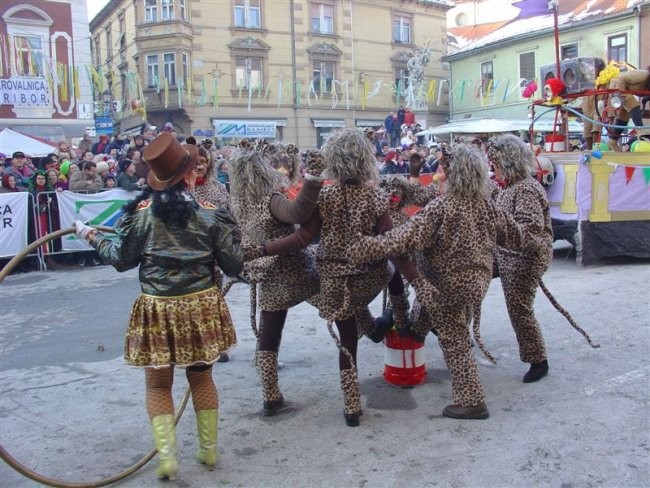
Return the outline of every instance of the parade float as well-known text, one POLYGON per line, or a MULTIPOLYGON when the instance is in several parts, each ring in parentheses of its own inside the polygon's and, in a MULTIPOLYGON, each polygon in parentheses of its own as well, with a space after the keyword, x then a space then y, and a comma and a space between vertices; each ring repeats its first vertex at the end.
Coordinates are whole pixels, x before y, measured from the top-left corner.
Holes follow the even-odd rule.
POLYGON ((537 178, 547 190, 556 241, 563 238, 575 246, 579 263, 587 265, 606 257, 625 256, 650 258, 650 143, 634 136, 650 132, 650 126, 623 127, 636 132, 622 136, 621 143, 627 137, 630 142, 629 152, 612 152, 604 141, 595 141, 592 150, 568 152, 567 142, 569 138, 568 118, 578 118, 602 128, 603 139, 616 126, 614 112, 620 105, 620 97, 629 93, 641 99, 650 96, 650 92, 590 88, 572 93, 561 80, 574 75, 562 71, 558 62, 555 78, 547 78, 544 85, 545 97, 532 103, 531 141, 534 137, 536 119, 548 111, 554 111, 555 121, 553 131, 544 136, 545 151, 537 154, 537 178), (602 111, 593 120, 581 112, 575 105, 576 100, 593 95, 602 100, 602 111))

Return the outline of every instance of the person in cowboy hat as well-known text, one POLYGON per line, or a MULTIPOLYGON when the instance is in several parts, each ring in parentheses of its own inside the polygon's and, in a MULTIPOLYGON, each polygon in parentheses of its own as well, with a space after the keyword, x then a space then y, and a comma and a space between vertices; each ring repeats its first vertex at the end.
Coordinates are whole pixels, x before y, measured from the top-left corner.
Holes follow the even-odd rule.
POLYGON ((142 193, 124 206, 124 214, 115 224, 116 240, 79 221, 75 223, 78 237, 85 239, 97 250, 103 261, 121 271, 138 267, 142 292, 133 305, 125 339, 125 360, 129 365, 144 367, 146 383, 146 405, 160 462, 156 472, 159 478, 175 479, 177 471, 174 407, 171 393, 175 366, 184 367, 191 390, 197 425, 199 445, 197 459, 213 470, 217 460, 218 394, 212 376, 212 366, 221 351, 226 351, 236 344, 236 334, 226 302, 214 281, 214 267, 216 263, 228 276, 238 276, 242 269, 243 255, 237 225, 229 212, 195 200, 191 193, 196 179, 195 168, 199 154, 197 146, 181 145, 171 133, 162 133, 149 144, 143 155, 151 170, 142 193))

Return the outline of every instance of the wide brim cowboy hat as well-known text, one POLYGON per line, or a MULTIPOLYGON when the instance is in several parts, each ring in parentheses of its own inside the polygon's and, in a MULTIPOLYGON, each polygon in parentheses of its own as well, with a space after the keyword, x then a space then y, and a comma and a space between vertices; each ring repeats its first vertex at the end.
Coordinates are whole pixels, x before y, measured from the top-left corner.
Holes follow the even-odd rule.
POLYGON ((143 151, 142 157, 146 164, 149 166, 150 170, 147 176, 147 183, 153 190, 160 191, 167 189, 181 181, 186 175, 195 170, 196 163, 198 159, 199 152, 197 146, 191 145, 181 145, 171 133, 165 132, 159 135, 154 139, 150 143, 143 151))

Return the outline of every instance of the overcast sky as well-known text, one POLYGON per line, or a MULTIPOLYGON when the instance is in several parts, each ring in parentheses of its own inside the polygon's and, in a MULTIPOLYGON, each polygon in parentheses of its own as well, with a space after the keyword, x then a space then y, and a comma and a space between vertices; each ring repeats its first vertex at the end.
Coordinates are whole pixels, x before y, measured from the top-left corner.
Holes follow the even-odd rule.
POLYGON ((86 0, 87 4, 88 12, 88 21, 90 22, 108 2, 110 0, 86 0))

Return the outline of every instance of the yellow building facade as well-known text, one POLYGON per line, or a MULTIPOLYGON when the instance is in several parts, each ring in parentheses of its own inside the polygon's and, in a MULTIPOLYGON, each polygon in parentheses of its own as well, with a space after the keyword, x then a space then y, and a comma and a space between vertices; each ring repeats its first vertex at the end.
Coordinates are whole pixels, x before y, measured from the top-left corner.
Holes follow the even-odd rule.
POLYGON ((419 100, 415 118, 424 127, 443 123, 447 120, 448 74, 440 59, 446 52, 446 12, 452 5, 446 0, 353 0, 111 0, 90 23, 92 60, 100 77, 95 88, 97 105, 110 103, 116 133, 138 132, 145 122, 159 127, 170 122, 178 134, 220 138, 273 137, 306 148, 319 146, 334 128, 380 126, 388 113, 406 105, 408 61, 417 50, 429 46, 431 57, 425 68, 418 92, 411 95, 419 100))

